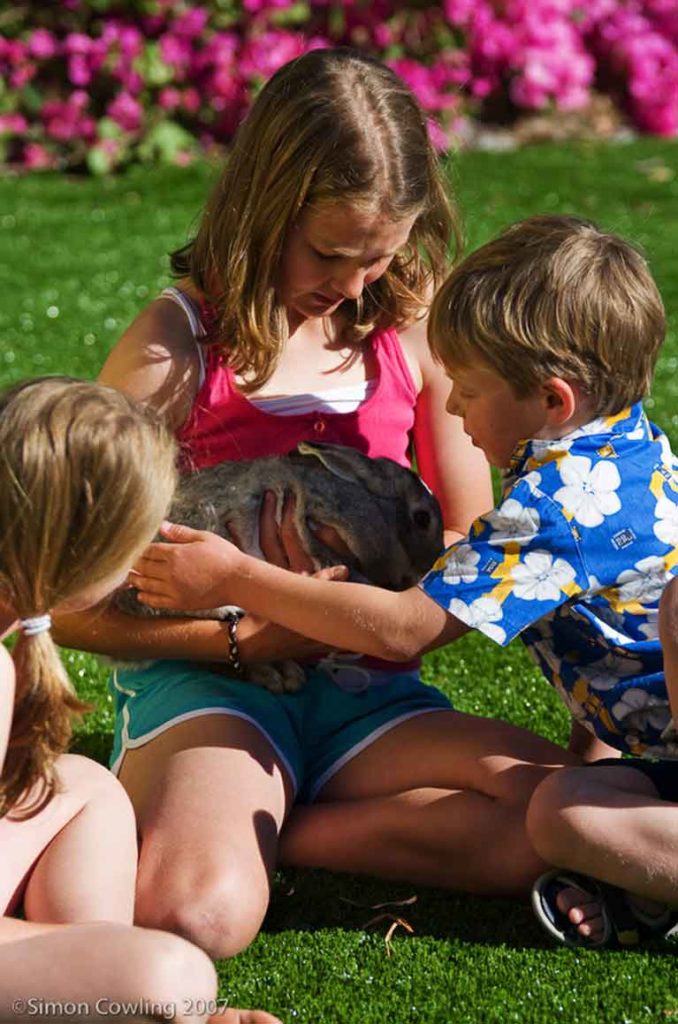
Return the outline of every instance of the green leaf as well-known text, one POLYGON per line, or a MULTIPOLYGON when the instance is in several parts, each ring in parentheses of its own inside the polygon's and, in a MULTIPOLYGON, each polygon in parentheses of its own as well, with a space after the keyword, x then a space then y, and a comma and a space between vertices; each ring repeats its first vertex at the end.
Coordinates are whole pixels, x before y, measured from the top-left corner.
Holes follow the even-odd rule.
POLYGON ((110 117, 102 117, 97 123, 97 134, 100 139, 120 139, 124 137, 124 132, 118 123, 110 117))
POLYGON ((44 94, 31 84, 26 84, 20 91, 21 105, 26 112, 30 115, 37 115, 41 109, 45 98, 44 94))
POLYGON ((161 87, 170 83, 174 80, 174 69, 164 61, 161 55, 158 41, 151 41, 146 44, 141 54, 134 62, 135 69, 140 73, 146 85, 153 87, 161 87))
POLYGON ((300 2, 294 3, 290 7, 277 10, 271 13, 270 18, 271 22, 277 26, 294 25, 300 25, 308 21, 310 17, 310 8, 309 4, 300 0, 300 2))
POLYGON ((163 120, 156 123, 146 134, 144 138, 137 148, 138 156, 145 161, 151 161, 156 159, 165 164, 174 163, 178 153, 188 150, 195 151, 196 147, 195 139, 189 132, 176 122, 169 120, 163 120))
POLYGON ((98 177, 111 173, 115 164, 114 156, 99 145, 95 145, 88 150, 86 161, 89 172, 98 177))

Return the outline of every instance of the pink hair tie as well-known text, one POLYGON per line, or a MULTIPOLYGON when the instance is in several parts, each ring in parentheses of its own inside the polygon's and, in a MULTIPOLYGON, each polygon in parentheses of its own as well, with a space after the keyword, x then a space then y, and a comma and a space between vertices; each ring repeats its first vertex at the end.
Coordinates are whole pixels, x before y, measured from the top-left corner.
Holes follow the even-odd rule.
POLYGON ((50 614, 46 614, 38 616, 26 618, 20 620, 20 626, 25 636, 34 636, 47 631, 51 629, 52 622, 50 614))

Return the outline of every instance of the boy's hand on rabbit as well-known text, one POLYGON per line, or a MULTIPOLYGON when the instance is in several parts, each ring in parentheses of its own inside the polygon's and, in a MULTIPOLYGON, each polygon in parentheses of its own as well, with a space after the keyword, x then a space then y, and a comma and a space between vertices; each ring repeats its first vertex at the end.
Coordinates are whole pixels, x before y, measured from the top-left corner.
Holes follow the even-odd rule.
MULTIPOLYGON (((301 574, 314 574, 314 564, 309 554, 304 547, 295 524, 296 498, 292 492, 286 492, 280 524, 277 522, 275 514, 277 501, 275 493, 267 490, 264 497, 260 525, 260 541, 262 552, 268 562, 301 574)), ((309 527, 315 535, 324 545, 337 553, 340 557, 349 554, 344 541, 333 527, 307 520, 309 527)), ((338 579, 347 578, 348 570, 345 577, 334 574, 325 578, 338 579)))
POLYGON ((129 582, 137 588, 139 601, 154 608, 195 611, 214 608, 227 603, 228 581, 241 572, 242 566, 247 557, 233 544, 212 532, 194 529, 183 525, 165 522, 159 533, 172 543, 154 542, 149 546, 135 564, 129 576, 129 582))

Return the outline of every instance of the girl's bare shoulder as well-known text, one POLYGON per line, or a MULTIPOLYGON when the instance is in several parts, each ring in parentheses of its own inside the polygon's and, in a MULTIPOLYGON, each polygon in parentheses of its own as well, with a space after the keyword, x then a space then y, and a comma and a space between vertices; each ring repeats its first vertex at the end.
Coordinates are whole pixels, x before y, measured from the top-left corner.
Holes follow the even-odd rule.
POLYGON ((143 404, 150 404, 165 417, 170 427, 176 429, 185 422, 199 387, 199 361, 195 339, 184 311, 171 299, 159 297, 139 313, 107 357, 99 377, 100 382, 117 388, 143 404))

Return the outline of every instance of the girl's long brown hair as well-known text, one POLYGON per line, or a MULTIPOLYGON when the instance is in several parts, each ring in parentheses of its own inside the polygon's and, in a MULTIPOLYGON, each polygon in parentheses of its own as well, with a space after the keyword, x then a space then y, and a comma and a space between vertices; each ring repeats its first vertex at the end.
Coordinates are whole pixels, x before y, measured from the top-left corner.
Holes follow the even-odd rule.
POLYGON ((415 320, 427 305, 432 290, 443 280, 448 263, 450 246, 459 243, 455 214, 446 193, 438 159, 429 140, 425 118, 408 86, 385 65, 349 49, 314 50, 282 67, 265 85, 237 134, 224 171, 206 207, 195 239, 172 255, 172 271, 179 277, 189 276, 216 310, 216 324, 207 342, 219 345, 232 368, 246 379, 242 389, 253 392, 270 377, 287 336, 287 316, 275 293, 285 236, 306 206, 345 201, 383 213, 394 221, 417 215, 407 246, 396 255, 385 273, 367 288, 360 300, 343 302, 344 343, 356 347, 376 328, 401 327, 415 320))
MULTIPOLYGON (((0 595, 21 619, 41 615, 131 566, 136 557, 151 540, 170 504, 175 482, 175 444, 159 420, 110 387, 59 377, 49 377, 23 383, 0 396, 0 595)), ((54 760, 69 744, 73 716, 86 708, 73 691, 49 631, 35 636, 20 634, 13 651, 16 676, 16 695, 7 754, 0 778, 0 816, 11 810, 24 816, 37 812, 55 791, 54 760)))

